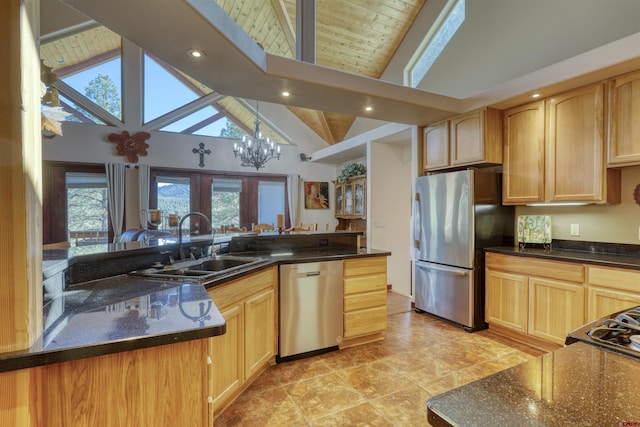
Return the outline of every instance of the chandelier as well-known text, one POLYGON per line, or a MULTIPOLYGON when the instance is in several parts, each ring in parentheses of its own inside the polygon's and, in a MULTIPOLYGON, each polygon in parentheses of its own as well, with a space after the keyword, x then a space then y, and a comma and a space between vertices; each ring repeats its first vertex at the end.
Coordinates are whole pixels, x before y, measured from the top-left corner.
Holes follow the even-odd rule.
POLYGON ((260 123, 258 113, 258 107, 256 104, 256 115, 254 135, 253 138, 245 135, 243 136, 241 146, 234 142, 234 148, 233 152, 235 157, 240 157, 242 166, 250 166, 255 167, 257 171, 266 164, 270 160, 274 158, 279 160, 280 156, 280 145, 276 144, 268 138, 264 138, 260 130, 260 123))

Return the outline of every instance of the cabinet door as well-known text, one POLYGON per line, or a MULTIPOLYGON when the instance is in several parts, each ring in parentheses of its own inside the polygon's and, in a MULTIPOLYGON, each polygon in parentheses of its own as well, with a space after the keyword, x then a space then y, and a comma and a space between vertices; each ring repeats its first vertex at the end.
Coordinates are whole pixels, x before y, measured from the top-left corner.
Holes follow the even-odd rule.
POLYGON ((571 331, 585 323, 584 308, 584 290, 583 286, 553 280, 538 278, 529 278, 529 312, 528 333, 541 339, 563 345, 567 334, 571 331))
POLYGON ((543 201, 544 195, 544 101, 539 101, 505 111, 504 116, 504 135, 503 194, 503 203, 512 205, 543 201))
POLYGON ((483 111, 479 110, 455 118, 450 120, 451 144, 451 165, 458 165, 484 161, 484 143, 483 139, 484 129, 484 123, 482 115, 483 111))
POLYGON ((354 194, 354 212, 353 212, 355 216, 364 217, 366 212, 366 208, 365 179, 359 179, 353 182, 354 194))
POLYGON ((343 214, 346 215, 353 215, 353 185, 352 183, 348 183, 344 185, 344 205, 343 214))
POLYGON ((242 384, 244 380, 244 366, 243 305, 239 304, 228 308, 221 313, 226 323, 226 333, 209 339, 209 354, 212 361, 209 371, 209 391, 211 399, 210 415, 216 411, 242 384))
POLYGON ((616 312, 640 305, 640 293, 634 293, 617 290, 594 287, 588 287, 587 322, 593 321, 616 312))
POLYGON ((275 317, 274 313, 275 301, 275 293, 273 289, 269 289, 254 296, 246 301, 245 306, 245 372, 246 378, 250 377, 262 367, 275 353, 275 317))
POLYGON ((609 84, 610 105, 609 112, 609 152, 608 165, 635 165, 640 164, 640 120, 637 119, 640 115, 640 71, 611 80, 609 84))
POLYGON ((605 172, 604 151, 604 82, 552 97, 547 102, 547 124, 546 199, 551 202, 574 201, 602 201, 605 194, 603 185, 605 172))
POLYGON ((486 282, 486 296, 485 319, 487 323, 494 324, 523 333, 527 333, 528 309, 528 278, 522 275, 500 272, 487 269, 485 278, 486 282))
POLYGON ((386 328, 387 314, 386 299, 385 304, 381 306, 349 312, 345 312, 344 317, 344 338, 346 339, 375 333, 384 331, 386 328))
POLYGON ((449 120, 435 123, 428 126, 424 129, 423 164, 424 171, 449 167, 449 120))
POLYGON ((342 215, 344 212, 344 184, 335 183, 335 215, 342 215))

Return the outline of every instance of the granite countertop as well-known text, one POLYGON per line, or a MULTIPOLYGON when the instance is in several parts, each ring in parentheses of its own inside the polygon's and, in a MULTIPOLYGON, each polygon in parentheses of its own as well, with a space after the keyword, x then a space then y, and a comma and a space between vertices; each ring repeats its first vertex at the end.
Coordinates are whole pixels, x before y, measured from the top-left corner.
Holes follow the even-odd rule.
MULTIPOLYGON (((360 250, 351 246, 334 246, 315 248, 292 249, 285 244, 276 249, 228 254, 263 258, 261 262, 231 272, 218 275, 202 284, 190 279, 177 281, 165 280, 122 274, 70 285, 47 301, 43 308, 44 335, 29 349, 21 351, 0 354, 0 372, 119 352, 224 334, 226 330, 226 323, 205 290, 274 265, 296 262, 310 262, 372 256, 390 256, 391 252, 379 250, 360 250)), ((46 251, 45 262, 57 263, 53 270, 58 271, 61 265, 69 266, 75 263, 88 263, 95 269, 105 269, 104 260, 112 258, 116 263, 125 258, 142 254, 152 255, 168 248, 177 248, 175 241, 157 243, 135 242, 118 245, 96 245, 92 247, 46 251)), ((316 238, 324 233, 302 233, 316 238)), ((220 236, 230 240, 235 236, 220 236)), ((196 241, 203 242, 204 236, 196 241)))
POLYGON ((524 249, 517 246, 506 246, 485 248, 485 252, 491 252, 517 256, 543 258, 559 261, 564 261, 632 269, 640 269, 640 247, 636 245, 602 243, 571 241, 555 241, 554 239, 550 249, 545 249, 538 245, 528 245, 524 249))
POLYGON ((492 375, 433 397, 427 402, 429 422, 435 426, 513 426, 517 425, 536 426, 602 426, 635 425, 640 422, 640 408, 637 397, 638 384, 640 380, 640 360, 635 358, 579 342, 492 375))
POLYGON ((226 323, 202 284, 159 281, 123 275, 89 282, 75 287, 56 296, 43 307, 43 333, 40 339, 27 350, 0 354, 0 372, 95 356, 220 335, 226 332, 226 323))

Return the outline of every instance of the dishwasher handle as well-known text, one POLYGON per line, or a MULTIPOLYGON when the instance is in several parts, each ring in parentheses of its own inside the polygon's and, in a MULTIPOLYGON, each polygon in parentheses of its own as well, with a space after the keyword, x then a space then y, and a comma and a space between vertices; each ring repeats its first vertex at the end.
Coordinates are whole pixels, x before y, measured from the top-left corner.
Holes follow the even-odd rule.
POLYGON ((311 272, 307 272, 306 275, 307 277, 316 276, 320 276, 321 272, 319 271, 315 271, 311 272))

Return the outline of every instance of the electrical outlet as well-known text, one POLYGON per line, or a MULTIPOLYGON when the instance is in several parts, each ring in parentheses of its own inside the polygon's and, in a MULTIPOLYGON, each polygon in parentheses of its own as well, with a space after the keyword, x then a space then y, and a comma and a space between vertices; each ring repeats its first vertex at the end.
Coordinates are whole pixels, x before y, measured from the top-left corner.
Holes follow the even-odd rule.
POLYGON ((570 235, 573 236, 579 236, 580 234, 579 224, 571 224, 570 235))

